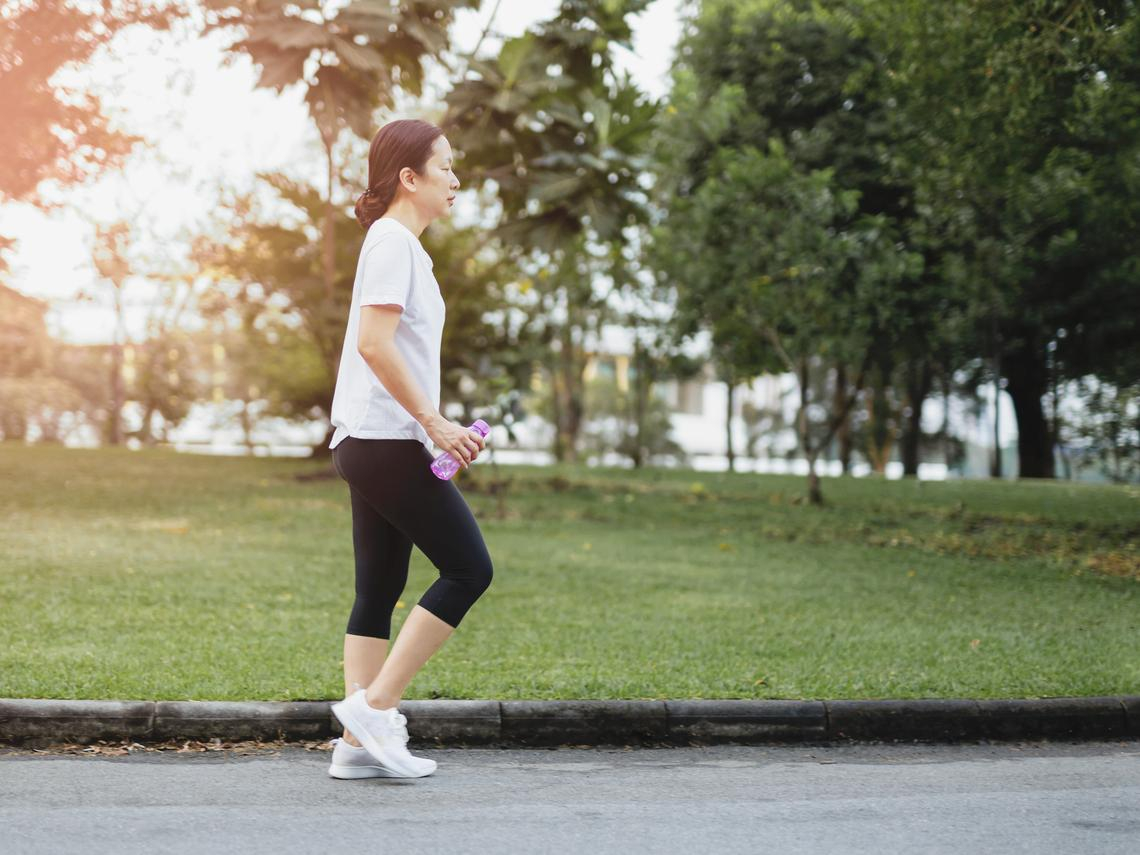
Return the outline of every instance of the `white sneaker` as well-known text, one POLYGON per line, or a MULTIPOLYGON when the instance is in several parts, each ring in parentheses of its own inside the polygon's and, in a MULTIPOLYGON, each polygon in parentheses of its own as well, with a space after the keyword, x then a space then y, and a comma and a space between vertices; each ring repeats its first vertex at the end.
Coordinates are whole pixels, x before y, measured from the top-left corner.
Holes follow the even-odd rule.
POLYGON ((356 779, 378 777, 399 777, 395 773, 379 764, 375 760, 363 746, 354 746, 338 737, 331 740, 334 744, 331 763, 327 773, 332 777, 342 779, 356 779))
POLYGON ((399 713, 397 708, 375 709, 366 702, 364 689, 359 689, 342 701, 332 705, 332 711, 348 731, 357 738, 376 762, 393 773, 392 777, 421 777, 433 773, 437 766, 436 761, 411 755, 405 747, 409 737, 406 727, 406 717, 399 713))

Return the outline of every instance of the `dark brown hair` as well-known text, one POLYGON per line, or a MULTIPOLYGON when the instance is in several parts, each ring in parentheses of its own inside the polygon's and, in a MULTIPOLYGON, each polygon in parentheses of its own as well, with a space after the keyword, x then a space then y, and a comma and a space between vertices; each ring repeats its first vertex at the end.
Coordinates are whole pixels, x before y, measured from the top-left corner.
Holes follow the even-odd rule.
POLYGON ((371 143, 368 162, 368 189, 361 194, 355 205, 355 215, 365 230, 384 214, 394 199, 400 183, 399 174, 404 167, 412 168, 417 174, 423 174, 435 140, 444 133, 442 129, 426 121, 412 119, 390 121, 376 133, 371 143))

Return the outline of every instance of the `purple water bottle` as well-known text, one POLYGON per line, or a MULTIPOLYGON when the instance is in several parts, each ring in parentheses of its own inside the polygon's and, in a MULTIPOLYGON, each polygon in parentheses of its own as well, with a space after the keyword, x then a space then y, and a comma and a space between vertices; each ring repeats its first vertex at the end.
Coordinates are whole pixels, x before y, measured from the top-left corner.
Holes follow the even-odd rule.
MULTIPOLYGON (((448 452, 444 452, 435 458, 430 468, 435 475, 442 480, 448 480, 460 469, 462 464, 448 452)), ((468 428, 477 432, 485 439, 489 433, 489 426, 483 419, 478 419, 468 428)))

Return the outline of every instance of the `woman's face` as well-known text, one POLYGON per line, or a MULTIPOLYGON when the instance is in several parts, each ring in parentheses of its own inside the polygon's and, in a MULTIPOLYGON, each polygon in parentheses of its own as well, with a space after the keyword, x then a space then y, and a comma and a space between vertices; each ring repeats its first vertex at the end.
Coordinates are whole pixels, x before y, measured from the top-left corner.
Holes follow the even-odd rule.
POLYGON ((445 137, 441 135, 435 140, 423 174, 416 176, 414 200, 417 207, 430 219, 449 215, 455 196, 460 184, 452 169, 453 154, 449 143, 445 137))

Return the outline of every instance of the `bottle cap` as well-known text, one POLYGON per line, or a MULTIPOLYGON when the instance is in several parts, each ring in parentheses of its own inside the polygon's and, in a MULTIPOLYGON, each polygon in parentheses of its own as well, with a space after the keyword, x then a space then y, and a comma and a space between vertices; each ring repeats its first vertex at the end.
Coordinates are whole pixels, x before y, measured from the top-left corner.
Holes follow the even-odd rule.
POLYGON ((472 429, 477 431, 485 438, 489 433, 489 424, 482 419, 477 419, 471 426, 472 429))

